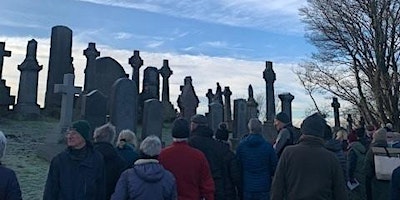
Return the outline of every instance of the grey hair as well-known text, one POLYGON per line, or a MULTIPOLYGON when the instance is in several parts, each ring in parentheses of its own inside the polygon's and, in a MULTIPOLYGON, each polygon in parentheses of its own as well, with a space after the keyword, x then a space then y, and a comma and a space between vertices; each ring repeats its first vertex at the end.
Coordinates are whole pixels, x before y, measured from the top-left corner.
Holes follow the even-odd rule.
POLYGON ((7 141, 7 140, 3 132, 1 130, 0 133, 0 160, 2 159, 5 154, 6 147, 7 141))
POLYGON ((260 120, 256 118, 251 118, 248 123, 248 128, 251 134, 252 133, 261 133, 262 131, 262 124, 260 120))
POLYGON ((113 142, 115 135, 116 129, 115 131, 115 126, 109 123, 107 123, 95 129, 93 138, 95 142, 106 142, 113 143, 113 142))
POLYGON ((149 156, 156 156, 160 154, 161 150, 161 141, 158 136, 153 135, 149 135, 151 136, 148 136, 141 142, 140 147, 140 151, 146 155, 149 156))
POLYGON ((127 143, 131 144, 136 148, 138 148, 137 136, 136 135, 134 132, 128 129, 123 129, 119 134, 117 142, 117 146, 122 147, 125 143, 125 142, 121 141, 121 139, 125 139, 126 142, 127 143))

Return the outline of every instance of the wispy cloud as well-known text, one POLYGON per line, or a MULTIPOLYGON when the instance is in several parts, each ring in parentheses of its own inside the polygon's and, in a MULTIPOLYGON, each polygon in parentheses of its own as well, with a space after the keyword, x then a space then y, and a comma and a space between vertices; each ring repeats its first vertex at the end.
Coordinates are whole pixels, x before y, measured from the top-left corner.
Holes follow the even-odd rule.
POLYGON ((114 34, 114 38, 118 40, 124 40, 132 38, 132 34, 124 32, 119 32, 114 34))
POLYGON ((161 46, 161 44, 162 46, 164 42, 162 41, 148 41, 146 47, 151 48, 156 48, 161 46))

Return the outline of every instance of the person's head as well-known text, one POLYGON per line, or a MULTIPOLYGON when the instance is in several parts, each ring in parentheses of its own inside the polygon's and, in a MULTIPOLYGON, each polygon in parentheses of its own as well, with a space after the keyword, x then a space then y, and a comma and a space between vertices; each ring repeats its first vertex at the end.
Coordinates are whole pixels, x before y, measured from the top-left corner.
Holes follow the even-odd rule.
POLYGON ((384 127, 385 128, 387 132, 392 132, 393 128, 393 125, 389 122, 390 123, 386 123, 384 127))
POLYGON ((0 131, 0 160, 2 159, 5 154, 6 147, 7 141, 7 140, 3 132, 0 131))
POLYGON ((333 138, 332 129, 327 123, 326 126, 324 133, 324 140, 325 140, 327 141, 332 139, 333 138))
POLYGON ((357 138, 361 138, 365 137, 366 133, 365 135, 366 131, 366 129, 364 127, 360 127, 356 129, 355 128, 355 133, 357 137, 357 138))
POLYGON ((322 139, 324 138, 325 132, 327 129, 326 121, 325 120, 319 113, 315 113, 309 116, 304 119, 301 125, 300 132, 304 135, 306 135, 318 137, 322 139))
POLYGON ((289 116, 285 113, 283 112, 278 113, 275 117, 274 121, 274 125, 278 131, 282 129, 284 126, 290 122, 290 120, 289 116))
POLYGON ((75 149, 80 149, 82 148, 90 141, 89 137, 90 131, 90 127, 89 123, 85 120, 79 120, 74 122, 73 122, 70 128, 68 128, 66 137, 67 139, 67 146, 72 148, 75 149))
POLYGON ((182 140, 186 140, 188 139, 190 134, 189 123, 186 119, 182 118, 178 118, 176 119, 175 119, 172 125, 171 133, 174 140, 175 139, 182 140))
POLYGON ((127 143, 130 144, 131 144, 136 148, 138 147, 137 138, 136 134, 132 131, 128 129, 123 129, 119 134, 117 144, 118 147, 122 148, 123 145, 127 143))
POLYGON ((387 142, 387 132, 385 128, 381 128, 377 130, 373 133, 372 139, 373 138, 372 142, 387 142))
POLYGON ((258 133, 258 134, 262 132, 262 124, 260 120, 256 118, 251 118, 248 123, 248 128, 250 133, 258 133))
POLYGON ((229 131, 228 131, 226 123, 221 122, 219 125, 219 126, 215 133, 215 137, 218 141, 219 140, 227 141, 229 137, 229 131))
POLYGON ((109 123, 107 123, 95 129, 93 136, 94 142, 104 142, 113 143, 114 138, 116 133, 115 132, 115 126, 109 123))
POLYGON ((342 141, 347 140, 347 135, 348 137, 347 131, 344 129, 340 129, 336 132, 336 136, 335 139, 339 141, 342 141))
POLYGON ((140 150, 141 157, 144 159, 157 159, 157 158, 161 151, 162 147, 161 141, 160 140, 157 136, 153 135, 149 135, 151 136, 148 136, 141 142, 139 150, 140 150))
POLYGON ((191 117, 190 131, 191 129, 191 131, 195 130, 198 126, 208 126, 208 122, 207 118, 203 115, 199 114, 197 114, 191 117))

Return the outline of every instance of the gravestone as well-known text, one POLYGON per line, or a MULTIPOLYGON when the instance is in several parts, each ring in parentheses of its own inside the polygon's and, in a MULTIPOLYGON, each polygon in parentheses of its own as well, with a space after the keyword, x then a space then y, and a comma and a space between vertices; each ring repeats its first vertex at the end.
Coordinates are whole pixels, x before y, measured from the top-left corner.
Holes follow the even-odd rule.
POLYGON ((222 105, 223 105, 223 101, 222 96, 223 95, 221 87, 219 83, 220 82, 215 83, 217 84, 216 93, 214 94, 213 101, 220 103, 222 105))
POLYGON ((42 71, 42 66, 38 64, 36 56, 37 48, 37 42, 33 39, 28 42, 27 48, 27 52, 26 57, 22 64, 18 66, 18 70, 21 71, 19 86, 17 103, 14 109, 21 115, 30 117, 34 118, 40 116, 40 108, 37 103, 38 81, 38 74, 41 69, 42 71))
POLYGON ((159 137, 161 140, 162 136, 163 117, 162 112, 162 104, 159 100, 155 99, 149 99, 144 102, 143 119, 143 126, 142 130, 141 139, 144 140, 147 136, 151 135, 155 135, 159 137))
POLYGON ((63 134, 71 125, 72 121, 73 113, 73 109, 75 94, 80 94, 81 92, 81 87, 75 87, 74 84, 74 77, 76 77, 72 74, 65 74, 63 84, 55 84, 54 87, 54 92, 57 93, 61 93, 62 95, 61 111, 60 116, 59 129, 59 133, 63 134))
POLYGON ((87 60, 86 67, 84 71, 85 75, 84 86, 84 93, 88 93, 97 88, 96 83, 100 80, 96 79, 96 58, 100 56, 100 52, 96 50, 96 44, 94 43, 89 43, 87 49, 86 48, 83 52, 87 60))
POLYGON ((110 121, 116 128, 116 132, 119 134, 122 130, 127 129, 132 130, 130 131, 136 132, 137 124, 137 98, 136 84, 134 81, 127 78, 120 78, 113 84, 110 96, 110 121))
POLYGON ((255 101, 253 91, 253 89, 251 83, 248 87, 248 92, 247 109, 247 120, 251 119, 252 118, 258 118, 258 114, 259 112, 257 108, 258 107, 258 103, 255 101))
POLYGON ((347 117, 347 123, 348 121, 347 129, 348 133, 352 133, 351 132, 353 129, 353 120, 351 114, 348 114, 347 117))
POLYGON ((278 96, 281 101, 281 111, 289 116, 290 121, 292 122, 292 102, 294 98, 294 96, 292 94, 288 93, 281 93, 283 94, 279 94, 278 96))
POLYGON ((9 111, 9 107, 10 105, 14 105, 15 101, 15 96, 10 95, 10 87, 6 86, 6 81, 1 78, 2 76, 2 72, 4 60, 4 57, 10 57, 11 55, 11 51, 9 51, 5 50, 5 42, 0 42, 0 115, 2 115, 9 111))
POLYGON ((140 84, 139 75, 139 70, 142 65, 143 65, 143 61, 140 56, 138 50, 134 50, 133 56, 129 58, 129 63, 133 69, 132 76, 132 80, 134 80, 136 84, 136 91, 140 92, 139 91, 139 82, 140 84))
MULTIPOLYGON (((122 66, 114 59, 110 57, 102 57, 96 59, 96 74, 94 75, 96 82, 96 89, 98 90, 107 97, 109 97, 111 92, 111 88, 112 86, 118 79, 127 77, 125 72, 122 66)), ((92 74, 88 74, 87 76, 93 76, 92 74)))
POLYGON ((52 29, 51 38, 50 51, 48 72, 47 81, 47 86, 45 96, 45 107, 46 113, 52 116, 58 116, 60 112, 61 102, 61 94, 54 93, 54 84, 62 84, 64 76, 64 74, 74 74, 74 69, 72 63, 73 58, 71 57, 72 39, 72 30, 65 26, 54 26, 52 29))
POLYGON ((339 128, 340 126, 339 112, 340 104, 338 101, 338 98, 337 97, 333 97, 333 101, 331 105, 333 107, 334 113, 335 128, 339 128))
POLYGON ((232 119, 231 102, 231 98, 232 92, 230 90, 229 86, 225 86, 223 93, 224 97, 224 121, 227 122, 229 131, 230 130, 232 130, 232 119))
POLYGON ((181 88, 181 93, 178 97, 177 103, 180 110, 180 117, 182 117, 189 121, 192 116, 196 114, 196 112, 199 102, 199 100, 195 92, 194 88, 192 84, 192 79, 190 76, 186 76, 184 80, 184 84, 181 88))
POLYGON ((173 73, 173 72, 170 68, 168 62, 168 60, 163 60, 163 65, 159 71, 159 73, 162 77, 163 78, 162 93, 162 98, 163 112, 164 120, 168 121, 172 121, 176 117, 176 113, 174 108, 171 102, 170 103, 169 88, 169 78, 173 73))
POLYGON ((159 96, 159 72, 157 68, 149 66, 144 70, 143 85, 141 96, 143 93, 144 97, 141 99, 144 101, 148 99, 160 99, 159 96))
POLYGON ((216 130, 217 130, 220 123, 223 122, 223 107, 220 103, 216 102, 214 102, 209 105, 208 121, 209 119, 209 127, 213 130, 214 134, 216 130))
POLYGON ((94 129, 101 126, 107 122, 107 97, 99 91, 97 90, 92 90, 92 91, 86 94, 82 95, 82 99, 81 114, 80 118, 83 119, 87 120, 90 124, 91 125, 91 129, 90 133, 93 133, 94 129))
POLYGON ((206 96, 208 100, 208 104, 211 104, 213 100, 214 96, 213 91, 212 93, 212 89, 208 89, 207 94, 206 92, 206 96))
POLYGON ((247 119, 247 104, 245 99, 235 99, 234 102, 234 111, 233 130, 233 138, 236 138, 240 140, 244 135, 248 133, 248 129, 247 124, 248 120, 247 119))
POLYGON ((274 119, 276 114, 275 109, 275 104, 274 87, 274 83, 276 79, 276 75, 272 67, 272 62, 268 61, 266 61, 266 68, 263 73, 263 77, 266 83, 266 120, 272 122, 274 119))

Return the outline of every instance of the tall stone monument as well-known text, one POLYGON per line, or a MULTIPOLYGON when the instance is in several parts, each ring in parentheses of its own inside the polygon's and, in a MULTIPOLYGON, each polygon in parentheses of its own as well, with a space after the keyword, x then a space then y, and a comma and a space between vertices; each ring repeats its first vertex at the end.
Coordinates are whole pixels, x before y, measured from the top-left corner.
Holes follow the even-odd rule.
POLYGON ((96 89, 97 88, 96 83, 99 80, 96 80, 96 76, 92 76, 95 74, 97 74, 96 69, 96 58, 100 56, 100 52, 96 50, 96 44, 94 43, 89 43, 87 49, 84 50, 83 53, 87 59, 86 67, 84 71, 85 75, 84 89, 84 93, 86 94, 96 89))
POLYGON ((333 97, 333 100, 331 106, 333 107, 334 113, 334 120, 335 124, 334 126, 335 128, 339 128, 340 126, 339 112, 340 104, 338 101, 338 98, 337 97, 333 97))
POLYGON ((143 65, 143 61, 140 56, 138 50, 134 50, 134 53, 132 57, 130 57, 129 62, 129 63, 133 69, 132 76, 132 80, 134 80, 136 84, 136 91, 140 92, 139 91, 139 82, 140 84, 139 75, 139 70, 142 65, 143 65))
POLYGON ((347 129, 348 133, 352 133, 351 132, 353 128, 353 120, 351 114, 348 114, 347 116, 347 120, 348 124, 347 125, 347 129))
POLYGON ((276 79, 276 75, 272 67, 272 62, 268 61, 266 61, 266 68, 263 73, 263 77, 266 83, 266 116, 267 122, 273 122, 274 119, 276 114, 275 109, 275 104, 274 87, 274 83, 276 79))
POLYGON ((192 80, 191 76, 187 76, 184 80, 184 84, 181 88, 181 93, 178 97, 177 103, 180 110, 180 117, 182 117, 188 120, 190 120, 191 117, 196 114, 196 112, 199 102, 199 100, 195 92, 194 88, 192 84, 192 80))
POLYGON ((278 96, 281 101, 281 111, 287 114, 287 117, 288 115, 290 120, 292 123, 292 102, 294 98, 294 96, 292 94, 288 93, 281 93, 283 94, 279 94, 278 96))
POLYGON ((9 106, 12 105, 14 105, 15 101, 15 96, 11 96, 10 93, 10 87, 6 86, 6 81, 1 78, 2 76, 2 72, 4 60, 4 57, 10 57, 11 55, 11 51, 9 51, 5 50, 5 42, 0 42, 0 115, 4 114, 5 112, 9 110, 9 106))
POLYGON ((232 92, 230 90, 229 86, 225 86, 223 93, 224 97, 224 102, 225 100, 224 107, 224 121, 228 123, 228 127, 231 131, 232 129, 232 119, 231 102, 231 98, 232 92))
POLYGON ((248 87, 248 91, 247 108, 247 120, 251 119, 252 118, 258 118, 258 111, 259 113, 257 106, 258 108, 258 104, 255 99, 254 96, 253 88, 251 84, 248 87))
POLYGON ((45 109, 48 114, 52 116, 58 116, 60 111, 61 103, 61 94, 54 93, 54 84, 62 84, 64 76, 64 74, 74 74, 74 69, 72 63, 73 58, 71 57, 72 37, 72 30, 65 26, 53 26, 51 36, 51 41, 49 63, 47 81, 47 87, 45 97, 45 109))
POLYGON ((0 79, 2 79, 2 72, 4 61, 4 57, 11 57, 11 51, 9 51, 5 50, 5 42, 0 42, 0 79))
POLYGON ((28 42, 27 48, 27 52, 26 57, 22 64, 18 66, 18 70, 21 71, 19 86, 17 103, 14 109, 20 114, 28 116, 37 117, 40 115, 40 108, 37 103, 38 81, 38 74, 41 69, 42 71, 42 66, 38 64, 36 56, 37 48, 37 42, 33 39, 28 42))
POLYGON ((169 121, 173 120, 176 116, 176 113, 174 108, 171 102, 170 103, 169 82, 169 78, 173 73, 169 66, 168 60, 163 60, 163 65, 159 71, 159 73, 162 77, 163 78, 162 91, 162 100, 161 102, 163 106, 163 111, 164 118, 162 119, 169 121))

